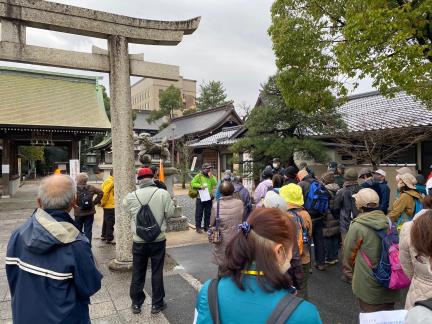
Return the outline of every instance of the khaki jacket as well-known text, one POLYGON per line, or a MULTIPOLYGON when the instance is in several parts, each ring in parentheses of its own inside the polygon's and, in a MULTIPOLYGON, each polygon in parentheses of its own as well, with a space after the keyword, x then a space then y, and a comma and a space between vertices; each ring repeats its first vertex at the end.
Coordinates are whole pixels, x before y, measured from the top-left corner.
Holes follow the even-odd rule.
POLYGON ((363 251, 368 257, 374 268, 380 262, 381 248, 381 240, 376 232, 378 230, 383 230, 388 229, 389 225, 388 220, 384 213, 379 210, 369 212, 360 214, 353 220, 345 239, 344 244, 343 255, 344 263, 353 271, 352 289, 355 296, 364 302, 372 305, 388 303, 393 303, 399 300, 400 294, 400 290, 391 290, 380 285, 375 279, 372 271, 368 266, 362 254, 363 251))
POLYGON ((133 241, 136 243, 147 243, 136 234, 136 220, 138 212, 143 204, 148 204, 155 218, 161 229, 161 233, 154 242, 159 242, 165 240, 165 233, 167 226, 167 220, 174 216, 175 207, 170 195, 167 191, 156 187, 152 179, 148 179, 145 183, 141 185, 141 188, 129 194, 124 198, 123 203, 124 210, 131 219, 131 230, 133 234, 133 241), (153 198, 151 197, 154 192, 153 198))
POLYGON ((415 203, 414 198, 418 198, 421 202, 422 198, 420 193, 414 189, 410 189, 410 190, 403 192, 400 196, 393 204, 392 210, 386 215, 394 222, 397 222, 399 218, 404 212, 410 217, 414 217, 415 207, 415 203))

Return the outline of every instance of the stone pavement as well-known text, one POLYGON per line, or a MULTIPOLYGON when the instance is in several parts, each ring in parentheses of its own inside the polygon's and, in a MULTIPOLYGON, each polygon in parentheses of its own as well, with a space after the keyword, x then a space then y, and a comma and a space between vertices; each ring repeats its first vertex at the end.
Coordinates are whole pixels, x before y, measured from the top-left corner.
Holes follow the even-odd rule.
MULTIPOLYGON (((179 266, 167 255, 164 276, 168 307, 163 313, 156 315, 150 315, 151 297, 151 286, 149 280, 146 280, 145 290, 147 297, 141 315, 133 315, 130 310, 129 286, 131 278, 131 273, 121 273, 113 272, 108 269, 108 262, 115 257, 115 247, 107 244, 98 239, 102 223, 102 208, 97 208, 93 232, 94 237, 92 250, 98 267, 104 276, 101 290, 91 298, 90 315, 93 323, 191 323, 193 320, 195 300, 197 291, 200 287, 200 283, 185 272, 183 267, 179 266)), ((10 303, 10 296, 7 283, 5 268, 5 258, 7 243, 11 232, 26 220, 31 214, 35 207, 35 198, 37 190, 37 184, 23 185, 13 199, 0 199, 0 323, 12 323, 10 303)), ((188 244, 201 244, 207 241, 206 236, 197 234, 192 229, 187 232, 167 233, 167 247, 182 247, 188 244)))

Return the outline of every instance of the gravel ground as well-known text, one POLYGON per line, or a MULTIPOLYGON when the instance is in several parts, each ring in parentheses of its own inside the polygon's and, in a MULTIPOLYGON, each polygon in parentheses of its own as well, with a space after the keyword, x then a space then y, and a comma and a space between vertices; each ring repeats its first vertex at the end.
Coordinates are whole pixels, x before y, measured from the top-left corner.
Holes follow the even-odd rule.
POLYGON ((195 200, 190 198, 188 195, 178 195, 180 196, 176 196, 176 198, 178 205, 183 206, 183 215, 187 217, 190 224, 195 225, 195 200))

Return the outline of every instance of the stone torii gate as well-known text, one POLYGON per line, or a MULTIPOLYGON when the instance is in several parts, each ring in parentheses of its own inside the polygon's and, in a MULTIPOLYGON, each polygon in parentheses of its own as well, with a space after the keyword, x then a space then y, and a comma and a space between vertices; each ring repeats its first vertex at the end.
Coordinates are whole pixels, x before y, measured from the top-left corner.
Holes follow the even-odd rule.
POLYGON ((0 60, 109 73, 114 177, 116 224, 116 259, 109 264, 112 269, 127 269, 132 266, 130 220, 125 215, 121 207, 121 203, 125 195, 135 189, 134 180, 134 162, 130 75, 169 80, 179 80, 179 70, 178 66, 153 63, 144 61, 143 55, 129 55, 128 48, 129 43, 160 45, 177 45, 182 39, 183 35, 190 35, 198 28, 200 17, 184 21, 161 21, 133 18, 104 12, 39 0, 0 0, 1 37, 0 46, 0 60), (108 51, 93 47, 92 54, 26 45, 26 26, 36 28, 106 39, 108 40, 108 51))

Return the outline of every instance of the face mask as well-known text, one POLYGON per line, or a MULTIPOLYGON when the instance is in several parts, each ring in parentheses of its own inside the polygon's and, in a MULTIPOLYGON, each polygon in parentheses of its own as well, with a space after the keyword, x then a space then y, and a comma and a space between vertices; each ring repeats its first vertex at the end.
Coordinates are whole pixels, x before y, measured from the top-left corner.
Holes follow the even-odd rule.
POLYGON ((203 171, 203 175, 207 176, 209 172, 210 171, 203 171))
POLYGON ((373 179, 374 179, 375 182, 381 182, 381 177, 378 175, 374 175, 373 179))
POLYGON ((279 164, 277 163, 273 163, 273 168, 277 168, 275 169, 279 168, 279 164))

